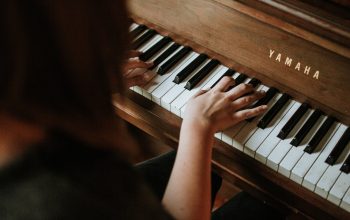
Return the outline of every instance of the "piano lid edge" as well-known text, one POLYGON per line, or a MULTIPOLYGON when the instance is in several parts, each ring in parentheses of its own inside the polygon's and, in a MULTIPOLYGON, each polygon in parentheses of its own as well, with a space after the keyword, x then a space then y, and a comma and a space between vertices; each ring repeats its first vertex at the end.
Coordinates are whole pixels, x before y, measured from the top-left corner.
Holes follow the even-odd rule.
POLYGON ((303 24, 306 26, 300 26, 302 18, 298 18, 293 22, 284 20, 281 14, 285 15, 287 13, 277 8, 275 8, 270 5, 266 6, 266 1, 253 1, 255 2, 239 0, 234 1, 228 0, 211 0, 224 6, 238 11, 255 19, 267 24, 308 41, 350 59, 350 32, 345 29, 337 27, 329 23, 321 22, 322 26, 317 23, 313 23, 303 24), (327 31, 332 31, 332 33, 327 33, 327 31), (331 29, 324 29, 327 28, 334 27, 331 29), (270 13, 277 13, 273 15, 270 13))

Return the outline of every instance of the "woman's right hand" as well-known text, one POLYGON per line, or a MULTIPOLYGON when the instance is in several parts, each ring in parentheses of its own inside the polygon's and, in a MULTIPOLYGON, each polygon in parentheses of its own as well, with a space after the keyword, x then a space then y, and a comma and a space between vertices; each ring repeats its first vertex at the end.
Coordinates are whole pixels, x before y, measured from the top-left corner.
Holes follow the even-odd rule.
POLYGON ((261 114, 265 112, 267 108, 266 104, 252 109, 246 108, 259 99, 265 96, 265 92, 255 91, 252 85, 243 83, 234 87, 233 89, 226 91, 230 86, 234 85, 234 80, 230 77, 223 77, 218 84, 209 91, 201 90, 189 101, 187 105, 183 123, 184 125, 189 124, 198 128, 203 129, 208 132, 214 133, 232 126, 244 120, 261 114))
POLYGON ((253 103, 264 96, 264 93, 255 91, 251 85, 241 84, 228 91, 229 87, 234 84, 234 80, 230 77, 224 77, 215 87, 208 91, 200 91, 187 103, 180 133, 179 145, 173 170, 166 189, 163 199, 163 203, 165 207, 172 215, 178 219, 210 219, 211 202, 210 183, 212 151, 212 147, 214 143, 214 133, 232 126, 245 119, 261 114, 266 111, 267 106, 265 105, 251 109, 247 108, 253 103))

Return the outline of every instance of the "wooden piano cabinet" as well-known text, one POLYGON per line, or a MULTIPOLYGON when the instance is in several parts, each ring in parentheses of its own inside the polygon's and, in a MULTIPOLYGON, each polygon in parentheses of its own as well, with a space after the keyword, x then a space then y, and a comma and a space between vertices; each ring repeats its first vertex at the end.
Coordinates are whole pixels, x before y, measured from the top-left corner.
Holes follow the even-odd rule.
MULTIPOLYGON (((212 58, 218 59, 222 64, 249 76, 259 78, 265 85, 277 87, 281 92, 287 92, 297 101, 309 103, 313 108, 319 108, 327 114, 333 116, 343 123, 350 125, 350 51, 349 47, 350 37, 349 21, 346 8, 332 7, 331 12, 306 4, 307 1, 279 0, 235 0, 128 0, 131 16, 137 23, 145 24, 163 35, 171 37, 175 42, 192 47, 197 52, 206 53, 212 58)), ((292 212, 300 212, 314 219, 350 219, 349 213, 253 159, 229 145, 217 140, 213 152, 213 168, 225 178, 234 182, 244 189, 280 207, 292 212)), ((116 102, 116 111, 122 118, 138 127, 150 135, 159 139, 168 145, 177 148, 181 119, 156 104, 129 90, 124 101, 116 102)))

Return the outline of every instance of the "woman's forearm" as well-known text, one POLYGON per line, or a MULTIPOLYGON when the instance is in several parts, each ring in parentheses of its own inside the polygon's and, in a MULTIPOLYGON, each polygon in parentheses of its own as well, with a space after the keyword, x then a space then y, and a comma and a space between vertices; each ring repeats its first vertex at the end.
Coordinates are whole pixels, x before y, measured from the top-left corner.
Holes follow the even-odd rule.
POLYGON ((172 173, 163 198, 163 203, 166 209, 177 219, 210 219, 211 195, 211 184, 210 180, 211 170, 211 158, 212 146, 214 138, 211 131, 201 128, 192 123, 188 123, 184 122, 181 129, 179 146, 176 159, 172 173))

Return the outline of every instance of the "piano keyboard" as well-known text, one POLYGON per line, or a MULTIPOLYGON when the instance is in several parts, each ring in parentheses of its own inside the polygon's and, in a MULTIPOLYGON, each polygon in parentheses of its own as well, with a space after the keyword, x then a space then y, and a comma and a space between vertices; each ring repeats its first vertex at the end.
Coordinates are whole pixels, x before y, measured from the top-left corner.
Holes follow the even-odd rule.
POLYGON ((216 60, 211 59, 204 54, 199 54, 188 47, 182 46, 174 42, 168 37, 161 36, 155 31, 134 23, 130 27, 130 33, 133 38, 132 47, 142 52, 140 59, 144 61, 153 61, 155 65, 149 71, 153 73, 153 79, 143 87, 136 86, 131 89, 177 115, 181 118, 185 111, 187 101, 200 89, 210 89, 224 76, 231 76, 236 80, 236 84, 243 83, 252 83, 256 89, 266 91, 266 96, 257 104, 267 104, 269 110, 263 115, 249 120, 243 121, 231 128, 215 134, 215 137, 243 152, 274 170, 333 203, 350 212, 350 128, 318 110, 312 108, 306 104, 294 100, 287 94, 280 93, 277 89, 263 85, 256 79, 251 79, 242 73, 236 72, 222 65, 216 60))

